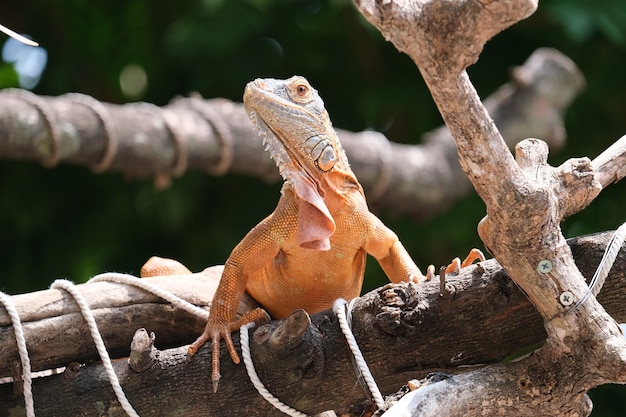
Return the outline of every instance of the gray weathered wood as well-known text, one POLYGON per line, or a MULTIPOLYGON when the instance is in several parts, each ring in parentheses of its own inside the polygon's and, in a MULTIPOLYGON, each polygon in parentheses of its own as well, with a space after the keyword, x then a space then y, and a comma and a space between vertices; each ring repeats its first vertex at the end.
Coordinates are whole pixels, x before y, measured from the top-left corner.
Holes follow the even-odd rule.
MULTIPOLYGON (((581 416, 591 413, 591 404, 585 392, 598 385, 615 382, 626 383, 626 342, 618 326, 593 297, 577 305, 586 295, 587 287, 559 228, 561 220, 585 208, 612 179, 620 178, 623 167, 609 164, 610 158, 600 158, 594 166, 588 158, 571 159, 557 168, 547 165, 548 146, 539 139, 524 140, 517 145, 514 159, 471 83, 465 69, 476 61, 485 43, 499 32, 531 14, 538 5, 532 0, 478 2, 470 1, 445 2, 433 0, 380 2, 372 0, 360 0, 357 4, 362 13, 401 51, 407 53, 418 66, 444 119, 456 141, 461 165, 486 205, 487 215, 479 225, 478 231, 483 241, 542 316, 547 337, 542 349, 518 362, 491 367, 416 391, 409 415, 431 416, 450 415, 548 415, 581 416)), ((622 160, 624 147, 617 145, 613 156, 622 160)))
MULTIPOLYGON (((157 345, 162 349, 192 342, 205 326, 205 320, 172 306, 160 298, 141 289, 117 283, 97 282, 77 285, 92 310, 105 342, 113 357, 128 357, 131 339, 138 328, 144 327, 158 336, 157 345)), ((71 362, 84 362, 98 359, 91 337, 75 301, 65 292, 58 290, 45 290, 11 297, 23 323, 24 332, 31 359, 32 371, 51 369, 64 366, 71 362)), ((209 306, 221 275, 222 266, 214 266, 198 274, 148 278, 144 279, 200 307, 209 306)), ((0 377, 12 376, 15 372, 14 363, 18 359, 14 336, 10 320, 4 309, 0 309, 0 377)), ((247 296, 242 302, 241 309, 257 305, 247 296)))
MULTIPOLYGON (((423 377, 433 372, 460 374, 523 354, 541 345, 546 336, 541 317, 525 296, 494 261, 490 260, 447 279, 448 296, 441 297, 437 280, 417 286, 406 284, 386 286, 368 293, 357 302, 353 316, 355 334, 372 372, 384 394, 393 392, 410 379, 423 377)), ((211 393, 210 368, 211 354, 208 346, 191 359, 186 356, 186 346, 159 351, 153 367, 142 373, 130 372, 125 360, 115 361, 116 370, 131 401, 143 417, 166 415, 176 409, 186 415, 224 416, 249 415, 280 416, 251 387, 242 365, 234 365, 222 350, 222 377, 217 395, 211 393)), ((257 370, 272 392, 290 405, 313 414, 331 408, 343 410, 364 400, 366 396, 359 387, 334 315, 327 311, 311 317, 313 324, 310 337, 278 360, 256 348, 255 343, 262 343, 277 327, 278 321, 264 328, 265 337, 256 336, 251 339, 257 370), (302 361, 303 357, 317 360, 302 361)), ((119 407, 98 363, 83 366, 72 365, 62 374, 35 380, 35 402, 38 416, 97 415, 103 407, 111 413, 119 407), (60 394, 66 400, 61 403, 57 400, 60 394)), ((626 321, 626 247, 624 247, 599 299, 616 320, 626 321)), ((591 276, 611 236, 609 232, 573 240, 572 250, 585 276, 591 276)), ((0 385, 0 410, 21 406, 22 399, 11 395, 12 385, 0 385)), ((186 286, 180 277, 175 277, 172 286, 186 286)), ((134 323, 126 322, 126 326, 135 330, 134 323)), ((239 338, 235 333, 234 338, 237 347, 239 338)), ((123 314, 123 309, 110 309, 123 314)), ((173 328, 185 323, 173 323, 173 328)), ((159 333, 155 344, 159 347, 159 333)), ((84 361, 76 356, 78 364, 84 361)))
MULTIPOLYGON (((222 99, 203 100, 197 97, 180 98, 161 108, 144 102, 121 105, 101 103, 90 97, 72 94, 55 97, 44 97, 20 90, 3 90, 0 94, 0 159, 9 159, 41 162, 45 164, 65 163, 122 173, 128 178, 155 177, 163 187, 186 170, 200 170, 215 174, 232 172, 259 177, 268 181, 279 181, 278 172, 249 121, 241 104, 222 99)), ((407 214, 416 219, 425 219, 441 211, 472 191, 471 185, 459 166, 454 142, 446 126, 424 134, 422 145, 405 145, 392 142, 380 133, 369 131, 355 133, 342 130, 338 132, 353 169, 365 189, 370 204, 391 212, 407 214)), ((487 99, 486 105, 512 148, 521 139, 530 136, 544 138, 554 150, 561 148, 566 140, 562 113, 584 86, 584 78, 572 61, 554 49, 538 49, 523 65, 514 70, 512 81, 504 85, 487 99)))

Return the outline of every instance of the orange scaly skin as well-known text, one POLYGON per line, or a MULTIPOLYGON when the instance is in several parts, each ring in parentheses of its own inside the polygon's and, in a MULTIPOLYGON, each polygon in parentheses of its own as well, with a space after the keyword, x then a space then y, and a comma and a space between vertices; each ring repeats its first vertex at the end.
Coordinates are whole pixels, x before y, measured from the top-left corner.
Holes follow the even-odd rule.
POLYGON ((374 256, 392 282, 409 281, 419 282, 425 278, 393 232, 368 210, 363 190, 352 171, 320 97, 304 78, 296 76, 286 80, 258 79, 248 84, 244 94, 244 104, 252 120, 257 126, 285 181, 278 204, 274 212, 252 229, 234 249, 225 264, 224 271, 210 310, 209 320, 203 333, 188 349, 191 356, 206 342, 212 341, 213 388, 215 392, 220 376, 219 369, 220 339, 224 339, 234 363, 240 362, 229 334, 245 323, 268 318, 263 309, 253 310, 235 322, 235 317, 242 294, 246 291, 276 319, 283 318, 299 308, 312 314, 330 308, 337 298, 351 299, 359 296, 363 281, 366 253, 374 256))

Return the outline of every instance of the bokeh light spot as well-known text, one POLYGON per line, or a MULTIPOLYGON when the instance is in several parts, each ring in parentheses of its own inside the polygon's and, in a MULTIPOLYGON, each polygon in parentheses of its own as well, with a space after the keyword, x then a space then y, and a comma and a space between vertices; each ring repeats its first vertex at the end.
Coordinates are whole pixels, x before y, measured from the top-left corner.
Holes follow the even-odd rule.
POLYGON ((19 41, 13 38, 8 38, 2 49, 2 58, 4 62, 13 64, 14 69, 17 74, 20 87, 31 90, 37 85, 46 66, 47 62, 47 51, 43 48, 39 46, 32 46, 26 45, 19 41))
POLYGON ((141 66, 134 64, 129 64, 124 67, 120 73, 119 80, 121 90, 125 97, 129 99, 137 99, 143 96, 147 90, 148 82, 148 78, 146 72, 141 66))

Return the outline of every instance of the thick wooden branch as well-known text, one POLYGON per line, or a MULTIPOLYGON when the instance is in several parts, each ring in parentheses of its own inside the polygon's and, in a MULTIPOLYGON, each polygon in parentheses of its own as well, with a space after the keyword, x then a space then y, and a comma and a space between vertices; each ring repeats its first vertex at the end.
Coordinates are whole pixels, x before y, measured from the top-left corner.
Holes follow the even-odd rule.
MULTIPOLYGON (((157 296, 137 287, 111 282, 94 282, 78 286, 94 315, 97 323, 102 323, 101 332, 112 357, 124 357, 129 355, 129 342, 137 329, 143 327, 148 328, 159 335, 157 346, 162 349, 191 343, 204 327, 207 317, 199 317, 171 305, 157 296)), ((63 290, 45 290, 12 297, 20 317, 30 353, 32 371, 42 371, 65 366, 71 362, 84 362, 98 359, 92 339, 76 302, 63 290)), ((193 275, 174 275, 165 277, 143 278, 148 282, 167 291, 199 307, 208 308, 221 277, 223 266, 214 266, 193 275)), ((14 363, 18 358, 11 320, 4 310, 0 308, 0 377, 14 376, 15 370, 14 363)), ((259 305, 246 295, 240 305, 240 314, 259 305)))
POLYGON ((533 0, 479 2, 423 0, 414 2, 402 1, 361 1, 357 4, 365 16, 399 49, 409 55, 418 66, 446 123, 455 138, 462 167, 487 207, 487 215, 479 226, 479 234, 486 245, 541 314, 547 333, 547 341, 539 352, 517 363, 502 367, 490 367, 473 376, 470 384, 441 384, 415 393, 424 401, 415 403, 414 415, 458 414, 465 409, 465 415, 481 415, 497 413, 501 415, 587 415, 591 409, 586 393, 588 389, 603 383, 626 382, 626 342, 615 322, 592 297, 581 303, 589 290, 560 231, 559 224, 566 217, 582 209, 596 197, 606 183, 622 176, 622 167, 608 164, 609 158, 600 157, 596 165, 603 170, 595 177, 594 166, 588 158, 573 159, 556 168, 547 165, 548 145, 537 139, 526 140, 517 145, 514 159, 471 83, 465 69, 477 60, 485 42, 497 33, 533 12, 537 5, 533 0), (472 386, 473 394, 463 391, 472 386))
POLYGON ((601 154, 592 161, 595 179, 600 183, 603 188, 626 177, 626 136, 622 136, 622 137, 601 154))
MULTIPOLYGON (((204 100, 197 97, 177 99, 163 108, 145 103, 118 105, 103 103, 85 95, 71 94, 55 97, 40 97, 23 90, 4 90, 0 95, 0 158, 42 162, 48 166, 65 163, 91 167, 96 171, 120 172, 129 177, 156 177, 161 185, 190 169, 206 171, 215 175, 233 172, 259 177, 269 181, 279 180, 278 173, 244 112, 242 105, 222 99, 204 100)), ((425 134, 423 145, 404 145, 391 142, 380 133, 370 131, 355 133, 340 130, 339 134, 353 168, 366 190, 370 204, 395 212, 408 214, 417 219, 423 219, 447 207, 471 190, 471 185, 458 165, 455 143, 446 127, 425 134)), ((542 137, 549 141, 553 148, 559 148, 565 140, 562 114, 584 85, 582 74, 569 59, 555 50, 541 48, 513 73, 512 81, 503 86, 487 100, 487 106, 511 146, 527 136, 542 137)))
MULTIPOLYGON (((515 357, 534 349, 545 340, 545 332, 540 315, 495 261, 491 260, 447 280, 448 295, 440 296, 440 283, 435 281, 416 286, 406 284, 386 286, 367 294, 358 301, 353 314, 354 332, 380 388, 386 394, 395 391, 409 380, 440 371, 456 375, 515 357)), ((176 409, 184 415, 227 416, 246 414, 276 416, 281 415, 261 399, 251 386, 242 365, 233 365, 222 351, 222 379, 218 393, 213 395, 210 388, 210 351, 207 346, 192 358, 187 358, 185 347, 163 350, 163 340, 175 335, 183 344, 194 338, 202 328, 195 321, 140 291, 114 284, 89 283, 79 286, 93 308, 109 312, 98 319, 102 331, 126 336, 105 338, 109 350, 127 355, 133 332, 141 326, 156 334, 156 343, 161 350, 152 357, 152 366, 143 372, 130 371, 125 360, 115 361, 117 372, 132 403, 143 417, 166 415, 176 409), (152 312, 151 320, 137 320, 120 306, 139 299, 137 307, 152 312), (161 310, 149 310, 154 303, 161 310)), ((302 343, 281 352, 280 346, 268 349, 267 341, 281 322, 277 322, 254 333, 252 349, 257 370, 270 391, 287 403, 310 414, 332 408, 345 409, 364 400, 366 395, 355 383, 354 372, 334 315, 327 311, 312 317, 312 325, 302 343)), ((44 356, 51 367, 68 366, 62 374, 36 379, 34 384, 37 415, 100 415, 99 403, 111 412, 119 407, 98 363, 79 365, 96 359, 94 348, 80 320, 69 324, 74 327, 63 330, 52 328, 49 316, 76 314, 74 303, 62 294, 48 290, 13 298, 18 309, 34 328, 26 332, 29 349, 41 333, 48 336, 48 349, 31 350, 33 363, 42 363, 44 356), (63 351, 61 341, 85 345, 88 351, 77 353, 69 346, 63 351), (44 305, 50 308, 37 313, 44 305)), ((616 320, 626 321, 626 248, 625 244, 599 298, 616 320)), ((608 232, 572 240, 572 250, 585 276, 591 277, 611 236, 608 232)), ((203 304, 206 296, 198 294, 220 270, 209 269, 205 276, 161 278, 152 280, 182 296, 203 304)), ((12 395, 12 384, 0 385, 0 410, 23 407, 21 397, 12 395)), ((11 352, 2 362, 13 363, 17 358, 14 339, 9 336, 0 338, 2 350, 11 352)), ((1 315, 2 330, 9 329, 6 316, 1 315)))

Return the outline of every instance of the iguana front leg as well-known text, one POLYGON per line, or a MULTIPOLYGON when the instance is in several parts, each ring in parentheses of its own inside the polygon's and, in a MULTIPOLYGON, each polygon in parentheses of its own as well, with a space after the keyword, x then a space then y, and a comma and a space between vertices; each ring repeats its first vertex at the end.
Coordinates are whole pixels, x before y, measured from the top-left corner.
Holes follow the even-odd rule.
MULTIPOLYGON (((220 339, 224 340, 230 356, 234 363, 240 363, 240 359, 237 353, 232 340, 231 333, 239 329, 245 324, 252 322, 269 322, 269 315, 261 308, 257 308, 247 312, 240 318, 234 321, 220 317, 215 317, 211 314, 203 332, 188 348, 188 355, 193 356, 202 345, 211 339, 212 353, 212 370, 211 377, 214 394, 217 391, 221 376, 220 371, 220 339)), ((212 308, 211 312, 219 309, 212 308)))
POLYGON ((212 376, 213 392, 217 391, 220 378, 220 340, 224 340, 231 358, 237 365, 240 361, 231 338, 231 333, 239 329, 244 324, 252 322, 269 322, 270 318, 266 311, 261 308, 257 308, 244 314, 241 318, 236 319, 237 310, 247 284, 249 276, 273 260, 279 249, 275 242, 272 223, 270 216, 253 228, 233 250, 225 264, 220 283, 216 291, 210 308, 209 319, 202 334, 189 346, 188 351, 190 356, 194 355, 200 347, 210 340, 212 347, 212 376))
MULTIPOLYGON (((396 283, 406 281, 418 283, 424 280, 431 280, 435 275, 435 268, 433 264, 428 266, 426 275, 423 275, 399 240, 396 234, 388 228, 374 215, 368 212, 366 221, 373 226, 365 245, 364 248, 366 252, 375 257, 391 282, 396 283)), ((468 266, 477 260, 481 262, 485 260, 484 254, 479 250, 474 248, 469 253, 462 263, 459 258, 455 258, 447 267, 445 273, 457 273, 462 268, 468 266)))
POLYGON ((417 283, 431 278, 434 273, 434 267, 430 266, 427 271, 427 276, 423 275, 420 269, 416 265, 400 241, 397 235, 380 221, 375 215, 368 211, 364 212, 362 221, 366 224, 371 225, 363 247, 367 253, 375 258, 391 282, 396 283, 406 281, 417 283))
MULTIPOLYGON (((227 262, 225 266, 221 280, 212 302, 209 319, 202 334, 188 348, 188 355, 193 356, 202 345, 211 339, 212 349, 212 380, 214 393, 217 389, 220 377, 220 340, 224 339, 228 351, 233 361, 238 364, 240 360, 232 342, 231 333, 239 329, 242 325, 252 322, 269 322, 269 316, 263 309, 259 308, 246 312, 243 316, 236 320, 235 318, 243 292, 240 287, 245 285, 246 279, 242 275, 240 269, 231 262, 227 262)), ((192 274, 192 272, 179 262, 174 260, 153 256, 142 266, 140 276, 143 278, 155 276, 180 275, 192 274)))
MULTIPOLYGON (((415 265, 416 271, 411 269, 413 262, 400 241, 396 241, 391 247, 385 256, 377 259, 379 263, 391 281, 395 283, 405 281, 418 283, 424 280, 430 281, 435 275, 435 268, 432 264, 427 267, 426 276, 422 275, 420 270, 415 265)), ((467 267, 476 261, 483 262, 485 258, 484 254, 479 249, 473 248, 462 262, 457 256, 445 269, 446 274, 455 274, 459 272, 461 268, 467 267)), ((377 249, 381 249, 380 245, 377 249)))

